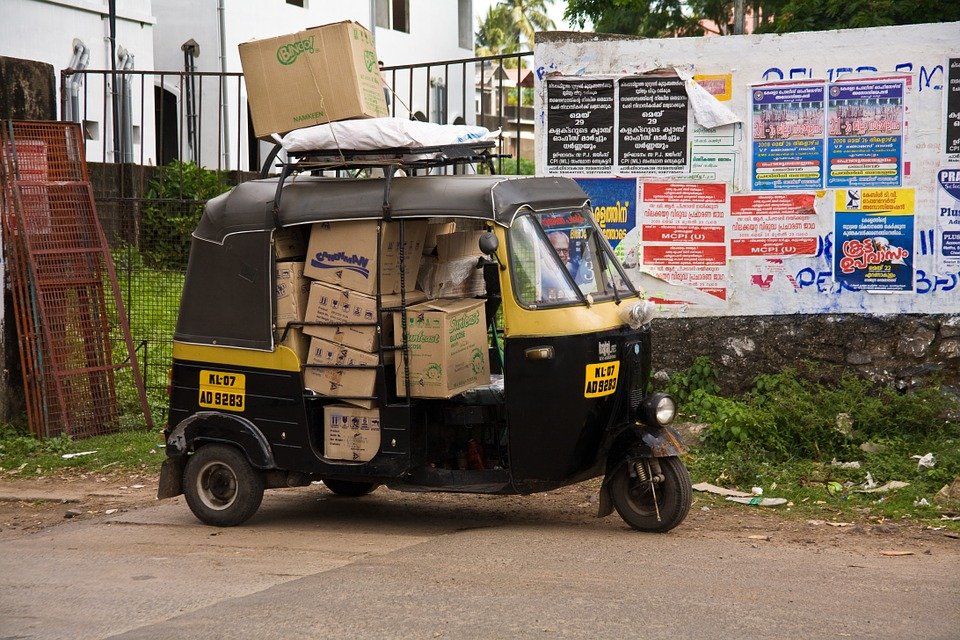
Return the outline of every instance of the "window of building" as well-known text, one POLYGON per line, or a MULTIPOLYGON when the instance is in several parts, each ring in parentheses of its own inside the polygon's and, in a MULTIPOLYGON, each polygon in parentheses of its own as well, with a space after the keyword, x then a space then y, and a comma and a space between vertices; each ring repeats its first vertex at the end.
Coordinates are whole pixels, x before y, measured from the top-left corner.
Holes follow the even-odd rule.
POLYGON ((409 0, 376 0, 375 10, 377 27, 385 28, 410 33, 409 0))
POLYGON ((459 0, 458 5, 458 46, 463 49, 473 50, 473 4, 472 0, 459 0))
POLYGON ((286 0, 287 4, 303 8, 307 8, 307 4, 308 0, 286 0))

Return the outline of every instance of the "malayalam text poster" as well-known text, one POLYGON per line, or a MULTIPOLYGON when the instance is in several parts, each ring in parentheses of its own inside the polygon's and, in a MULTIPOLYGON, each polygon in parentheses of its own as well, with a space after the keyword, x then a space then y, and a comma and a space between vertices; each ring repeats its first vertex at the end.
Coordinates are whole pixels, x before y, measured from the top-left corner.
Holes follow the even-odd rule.
POLYGON ((829 133, 827 143, 827 187, 859 187, 900 186, 902 181, 905 83, 902 79, 844 81, 829 85, 829 133))
POLYGON ((683 80, 675 76, 650 75, 625 77, 618 80, 618 130, 617 153, 619 173, 626 175, 663 175, 683 173, 689 170, 689 151, 690 117, 689 102, 683 80))
POLYGON ((811 256, 816 254, 818 237, 815 204, 815 194, 780 194, 730 195, 731 224, 730 229, 730 257, 778 257, 811 256))
POLYGON ((813 190, 823 188, 823 174, 825 118, 825 84, 819 81, 801 83, 753 85, 751 92, 751 166, 752 172, 751 191, 813 190))
POLYGON ((711 294, 722 300, 726 300, 729 287, 729 273, 727 263, 726 230, 728 213, 727 188, 724 183, 643 182, 641 186, 640 223, 640 265, 643 270, 670 282, 691 286, 711 294))
POLYGON ((944 89, 945 139, 945 145, 944 150, 947 157, 951 162, 960 162, 960 58, 948 58, 946 64, 945 69, 947 77, 944 89))
POLYGON ((612 79, 593 79, 585 78, 573 79, 551 78, 546 81, 546 140, 547 160, 546 173, 558 174, 581 173, 612 174, 614 154, 614 83, 612 79))
POLYGON ((843 287, 856 291, 885 292, 908 292, 914 289, 914 222, 915 194, 913 188, 895 189, 838 189, 835 193, 835 224, 834 279, 843 287))

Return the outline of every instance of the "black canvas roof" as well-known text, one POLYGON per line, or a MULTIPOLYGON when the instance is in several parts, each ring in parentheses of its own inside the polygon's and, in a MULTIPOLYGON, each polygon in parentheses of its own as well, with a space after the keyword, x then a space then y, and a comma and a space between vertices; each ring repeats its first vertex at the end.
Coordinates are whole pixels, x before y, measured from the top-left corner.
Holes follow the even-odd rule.
MULTIPOLYGON (((564 208, 580 208, 589 199, 573 179, 558 177, 459 176, 436 176, 396 177, 392 179, 390 191, 391 216, 397 218, 439 217, 452 216, 489 220, 504 226, 510 225, 519 208, 528 204, 537 211, 564 208)), ((384 179, 342 179, 298 175, 286 179, 280 199, 279 220, 281 227, 327 221, 378 218, 383 215, 384 179)), ((244 183, 208 202, 200 222, 193 236, 220 244, 230 234, 270 230, 274 227, 273 208, 278 182, 275 178, 244 183)))

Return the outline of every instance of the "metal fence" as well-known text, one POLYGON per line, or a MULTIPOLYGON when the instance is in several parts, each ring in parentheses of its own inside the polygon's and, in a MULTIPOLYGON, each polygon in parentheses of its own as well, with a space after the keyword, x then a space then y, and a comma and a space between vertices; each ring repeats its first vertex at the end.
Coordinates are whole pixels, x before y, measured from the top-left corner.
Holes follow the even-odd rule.
MULTIPOLYGON (((76 71, 68 69, 61 72, 61 103, 63 119, 81 123, 99 215, 112 252, 151 406, 158 423, 165 420, 167 372, 172 355, 172 334, 179 306, 190 236, 206 200, 238 183, 258 176, 275 145, 257 140, 252 131, 242 74, 188 71, 92 70, 76 71)), ((503 131, 498 152, 511 158, 498 160, 497 172, 518 173, 532 166, 533 134, 531 71, 520 69, 532 56, 531 52, 382 67, 388 108, 393 115, 444 123, 474 123, 503 131)))

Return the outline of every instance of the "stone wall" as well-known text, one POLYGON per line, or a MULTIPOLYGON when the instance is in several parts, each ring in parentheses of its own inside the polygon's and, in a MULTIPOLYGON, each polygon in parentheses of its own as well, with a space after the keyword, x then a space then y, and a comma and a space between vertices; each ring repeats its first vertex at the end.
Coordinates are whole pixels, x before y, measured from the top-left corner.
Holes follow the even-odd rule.
POLYGON ((654 370, 671 373, 685 369, 700 355, 708 356, 716 367, 723 392, 730 393, 748 390, 757 374, 778 372, 786 367, 801 368, 809 362, 819 378, 831 381, 847 371, 903 390, 933 383, 938 380, 960 393, 960 317, 953 315, 926 316, 790 315, 672 319, 658 319, 653 322, 654 370))

